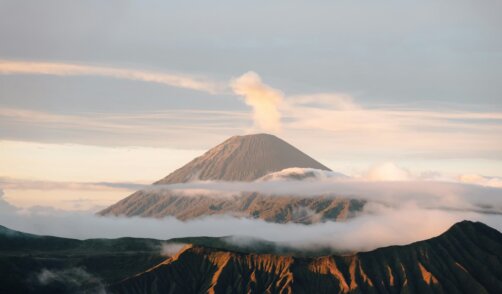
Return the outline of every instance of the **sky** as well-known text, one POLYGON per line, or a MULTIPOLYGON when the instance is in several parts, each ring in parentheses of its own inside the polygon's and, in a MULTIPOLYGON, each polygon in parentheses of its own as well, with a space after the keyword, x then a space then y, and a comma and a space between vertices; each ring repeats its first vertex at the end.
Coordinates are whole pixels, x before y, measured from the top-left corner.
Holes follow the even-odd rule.
POLYGON ((334 170, 353 176, 367 175, 376 169, 407 174, 445 177, 482 184, 499 182, 502 172, 502 38, 501 1, 495 1, 339 1, 172 1, 54 1, 0 0, 0 185, 8 202, 23 207, 44 205, 73 210, 97 209, 128 195, 133 190, 129 184, 146 184, 156 181, 230 136, 265 132, 277 135, 334 170), (95 183, 116 183, 114 187, 95 183))

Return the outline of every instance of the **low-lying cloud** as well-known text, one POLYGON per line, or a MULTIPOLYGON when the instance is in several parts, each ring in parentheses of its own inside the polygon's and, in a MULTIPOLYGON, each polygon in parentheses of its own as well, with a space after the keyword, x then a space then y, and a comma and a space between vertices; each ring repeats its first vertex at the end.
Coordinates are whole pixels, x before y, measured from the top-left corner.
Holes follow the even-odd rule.
POLYGON ((161 249, 161 255, 168 257, 170 257, 178 253, 183 247, 187 245, 188 244, 173 242, 166 242, 162 244, 161 249))
POLYGON ((256 192, 268 195, 284 195, 302 197, 311 197, 319 195, 329 195, 347 198, 365 200, 384 204, 390 206, 398 207, 405 203, 413 203, 422 208, 439 208, 443 209, 475 211, 489 213, 502 213, 502 189, 482 186, 451 182, 417 180, 401 181, 369 181, 350 178, 327 178, 326 180, 316 181, 303 181, 289 180, 258 182, 197 182, 180 184, 148 186, 144 191, 148 192, 163 191, 188 196, 224 197, 237 196, 244 192, 256 192))
POLYGON ((110 189, 135 190, 144 188, 148 185, 129 182, 65 182, 19 179, 4 177, 0 177, 0 187, 4 189, 29 190, 97 190, 110 189))
POLYGON ((106 292, 104 288, 100 279, 95 276, 91 274, 82 267, 70 267, 72 268, 56 269, 43 269, 36 274, 36 279, 35 284, 44 286, 52 286, 56 285, 63 288, 65 292, 73 292, 78 291, 79 288, 84 285, 93 285, 93 292, 101 294, 105 294, 106 292))
POLYGON ((483 222, 502 231, 502 204, 501 189, 454 183, 430 182, 371 182, 349 181, 327 181, 323 183, 295 181, 274 181, 261 183, 195 183, 154 187, 151 189, 181 188, 186 189, 198 187, 198 192, 237 191, 256 190, 259 186, 262 193, 295 195, 305 197, 316 193, 337 191, 337 194, 369 200, 363 210, 356 217, 343 222, 327 222, 310 225, 296 224, 278 224, 256 219, 240 218, 229 216, 211 216, 188 221, 181 221, 171 217, 160 219, 144 218, 102 217, 80 212, 70 212, 40 207, 31 209, 19 209, 0 201, 0 224, 18 230, 32 233, 84 239, 89 238, 145 237, 166 240, 172 238, 194 236, 243 236, 268 240, 302 248, 313 248, 321 246, 328 246, 341 251, 361 251, 389 245, 404 244, 433 237, 443 232, 456 222, 467 219, 483 222))

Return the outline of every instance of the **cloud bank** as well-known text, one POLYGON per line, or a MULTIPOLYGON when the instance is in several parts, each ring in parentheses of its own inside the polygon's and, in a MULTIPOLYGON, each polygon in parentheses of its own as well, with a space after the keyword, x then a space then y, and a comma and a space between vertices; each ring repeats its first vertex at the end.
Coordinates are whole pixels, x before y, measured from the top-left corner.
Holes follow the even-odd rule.
POLYGON ((421 180, 395 181, 369 181, 361 179, 333 177, 327 177, 320 180, 276 180, 260 182, 200 182, 166 185, 156 185, 145 187, 144 192, 162 192, 177 193, 184 196, 204 197, 232 197, 237 196, 244 192, 256 192, 267 195, 284 195, 300 197, 314 197, 320 195, 329 195, 346 198, 365 200, 385 205, 391 207, 399 207, 409 202, 420 208, 427 209, 439 208, 439 209, 478 212, 502 215, 502 189, 498 188, 452 182, 421 180))
MULTIPOLYGON (((263 193, 289 195, 301 197, 330 193, 335 195, 368 200, 362 211, 355 217, 343 222, 327 222, 310 225, 294 224, 275 224, 256 219, 238 218, 231 216, 211 216, 184 222, 170 217, 159 219, 146 218, 100 217, 88 213, 63 211, 42 207, 35 207, 28 209, 20 209, 12 206, 4 201, 0 201, 0 224, 18 230, 32 233, 84 239, 89 238, 146 237, 166 240, 172 238, 194 236, 236 236, 236 242, 242 242, 241 236, 263 239, 301 248, 331 247, 336 250, 345 251, 362 251, 390 245, 404 244, 437 236, 458 221, 467 220, 481 221, 497 229, 502 231, 502 198, 501 189, 455 183, 424 181, 378 182, 343 180, 328 177, 320 181, 294 181, 274 180, 266 182, 244 183, 228 183, 208 182, 159 186, 154 186, 149 189, 168 189, 173 192, 191 193, 195 196, 224 197, 235 195, 236 191, 257 191, 263 193)), ((166 251, 175 250, 167 246, 166 251)))

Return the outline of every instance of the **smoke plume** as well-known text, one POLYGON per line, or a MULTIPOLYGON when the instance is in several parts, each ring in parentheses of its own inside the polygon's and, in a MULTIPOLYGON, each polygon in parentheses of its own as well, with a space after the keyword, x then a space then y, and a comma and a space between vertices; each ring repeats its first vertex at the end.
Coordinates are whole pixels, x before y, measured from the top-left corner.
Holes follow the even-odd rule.
POLYGON ((253 117, 257 127, 265 131, 278 132, 281 128, 281 116, 279 108, 284 98, 282 92, 271 87, 263 83, 259 75, 254 72, 250 71, 231 82, 231 87, 235 94, 243 96, 245 99, 245 103, 253 108, 253 117))

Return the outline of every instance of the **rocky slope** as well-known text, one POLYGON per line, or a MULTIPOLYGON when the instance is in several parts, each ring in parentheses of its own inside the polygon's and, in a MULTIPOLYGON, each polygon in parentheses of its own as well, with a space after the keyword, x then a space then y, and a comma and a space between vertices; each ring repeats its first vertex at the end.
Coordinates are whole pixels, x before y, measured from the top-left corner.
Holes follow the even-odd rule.
POLYGON ((283 223, 292 222, 309 224, 329 220, 343 220, 362 209, 364 201, 321 195, 314 197, 296 197, 285 195, 276 195, 272 196, 255 193, 241 193, 237 191, 231 195, 217 195, 209 197, 201 193, 184 193, 178 190, 174 191, 167 187, 158 185, 181 183, 204 180, 225 181, 272 181, 278 179, 287 179, 296 180, 330 176, 344 176, 334 172, 294 147, 273 135, 259 134, 255 135, 239 136, 232 137, 154 184, 151 188, 138 191, 128 197, 101 211, 99 215, 158 217, 174 216, 182 221, 209 215, 229 215, 261 219, 271 222, 283 223))
POLYGON ((445 233, 438 237, 404 246, 394 246, 348 256, 328 256, 312 258, 301 258, 268 254, 242 253, 189 245, 176 255, 142 273, 108 287, 110 293, 305 293, 502 293, 502 234, 483 224, 464 221, 455 225, 445 233))
POLYGON ((301 198, 296 196, 264 195, 256 193, 242 193, 232 196, 225 196, 185 195, 167 190, 156 190, 155 192, 147 191, 139 191, 113 205, 100 213, 104 215, 113 215, 157 217, 173 216, 181 220, 187 220, 210 215, 230 215, 239 217, 258 218, 269 222, 282 223, 290 222, 307 224, 321 222, 329 220, 334 221, 347 219, 363 208, 365 202, 360 200, 329 196, 321 196, 301 198))
POLYGON ((197 180, 240 181, 252 181, 270 173, 293 167, 307 168, 311 168, 323 170, 330 170, 328 168, 286 142, 272 135, 266 134, 255 134, 257 135, 235 136, 230 138, 178 169, 154 184, 165 184, 182 183, 197 180))
POLYGON ((403 246, 391 246, 368 252, 345 255, 339 255, 323 250, 306 252, 291 248, 282 247, 270 242, 254 240, 251 246, 228 242, 228 237, 218 238, 200 237, 182 238, 166 241, 129 238, 80 240, 32 235, 14 231, 0 226, 0 293, 202 293, 414 293, 502 293, 502 234, 484 224, 465 221, 455 225, 443 234, 437 237, 403 246), (189 244, 171 257, 162 256, 160 247, 167 242, 189 244))

